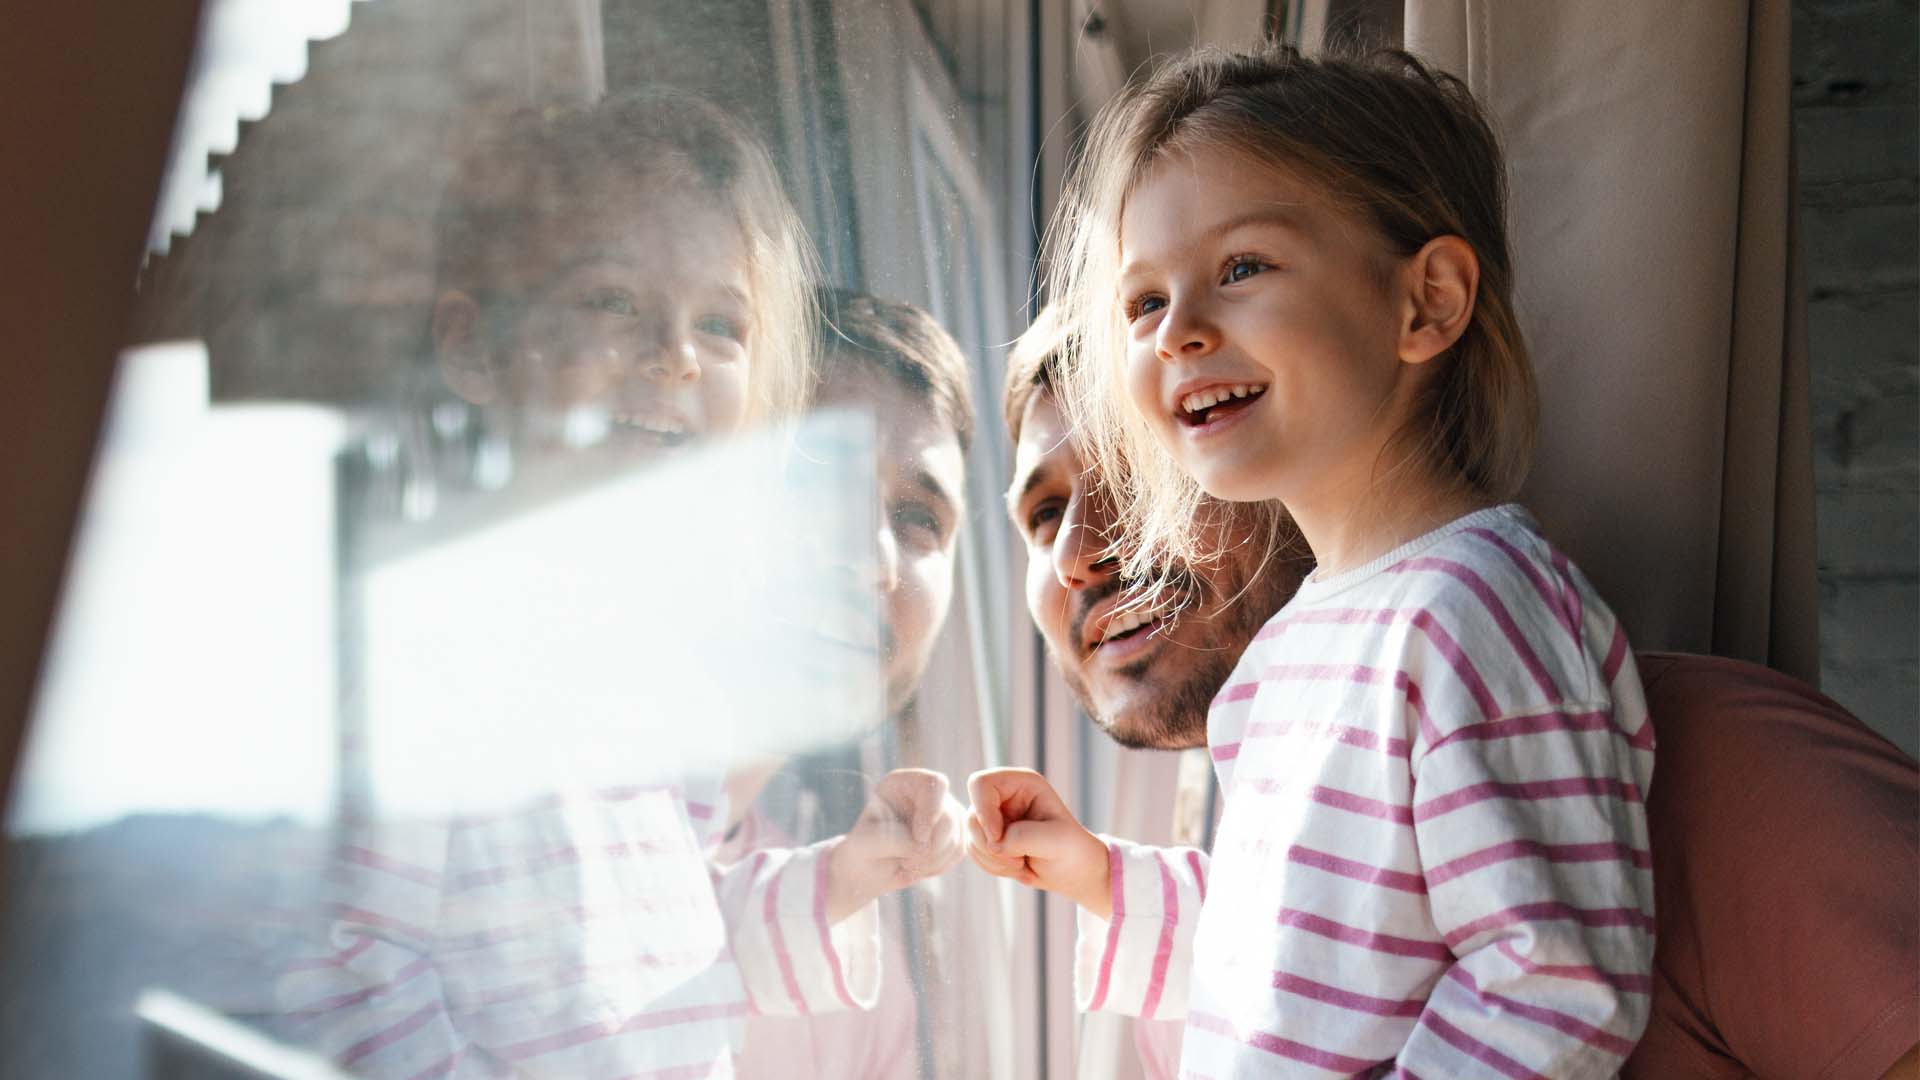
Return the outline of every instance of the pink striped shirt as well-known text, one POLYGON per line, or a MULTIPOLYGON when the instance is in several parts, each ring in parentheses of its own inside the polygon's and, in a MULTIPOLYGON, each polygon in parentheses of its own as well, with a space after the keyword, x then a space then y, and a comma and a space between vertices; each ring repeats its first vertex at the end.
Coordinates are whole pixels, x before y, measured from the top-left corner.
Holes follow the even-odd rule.
POLYGON ((1210 863, 1199 852, 1111 842, 1114 917, 1109 924, 1082 914, 1077 980, 1083 1006, 1185 1021, 1183 1076, 1345 1076, 1387 1071, 1432 1077, 1612 1077, 1646 1024, 1653 941, 1653 888, 1643 799, 1654 763, 1652 729, 1623 631, 1580 573, 1542 539, 1525 511, 1510 505, 1469 515, 1348 574, 1310 583, 1257 635, 1209 713, 1209 741, 1226 806, 1210 863))
MULTIPOLYGON (((920 1071, 915 1038, 918 1005, 904 945, 895 927, 883 917, 881 935, 883 954, 875 1003, 872 1008, 821 1013, 777 1015, 759 1011, 747 1019, 743 1045, 735 1056, 736 1072, 743 1077, 788 1080, 912 1080, 920 1071)), ((756 808, 746 813, 737 832, 727 838, 709 855, 717 864, 736 863, 769 849, 777 851, 795 846, 793 839, 756 808)))
POLYGON ((277 989, 288 1038, 325 1054, 356 1075, 387 1078, 518 1076, 589 1077, 729 1077, 749 1014, 798 1015, 871 1006, 879 979, 878 913, 872 907, 833 927, 824 918, 828 845, 764 851, 731 867, 717 867, 702 854, 725 815, 717 801, 654 787, 564 794, 493 818, 364 827, 338 850, 323 940, 287 970, 277 989))

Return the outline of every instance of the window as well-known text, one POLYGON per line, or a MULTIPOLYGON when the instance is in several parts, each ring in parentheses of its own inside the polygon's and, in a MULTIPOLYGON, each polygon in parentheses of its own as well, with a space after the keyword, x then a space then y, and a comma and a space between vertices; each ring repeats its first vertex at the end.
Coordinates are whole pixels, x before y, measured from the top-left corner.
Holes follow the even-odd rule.
POLYGON ((942 27, 894 3, 385 0, 209 0, 107 428, 8 820, 7 1006, 0 1014, 5 1072, 97 1076, 310 1075, 698 1075, 975 1077, 1033 1071, 1038 1035, 1007 993, 1034 904, 967 865, 897 892, 874 882, 881 859, 953 855, 938 836, 914 849, 896 819, 940 804, 882 778, 915 767, 952 783, 1033 743, 1008 694, 1010 657, 1032 641, 1016 610, 1001 498, 1007 453, 997 409, 1004 346, 1022 324, 1032 227, 1008 197, 1020 103, 975 92, 988 77, 939 35, 1027 35, 1026 14, 989 6, 942 27), (819 310, 833 323, 816 405, 801 410, 819 310), (975 430, 963 456, 958 401, 970 398, 975 430))

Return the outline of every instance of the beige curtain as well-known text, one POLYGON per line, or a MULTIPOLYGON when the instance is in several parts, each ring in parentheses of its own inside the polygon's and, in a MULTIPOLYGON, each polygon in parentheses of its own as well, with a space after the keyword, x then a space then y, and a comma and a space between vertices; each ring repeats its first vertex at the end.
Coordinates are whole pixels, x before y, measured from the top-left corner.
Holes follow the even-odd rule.
POLYGON ((1542 386, 1542 438, 1525 500, 1623 618, 1636 646, 1717 653, 1764 663, 1811 682, 1818 677, 1813 500, 1804 306, 1793 222, 1788 0, 1619 1, 1603 4, 1541 4, 1516 0, 1407 0, 1404 32, 1408 48, 1462 77, 1497 116, 1510 155, 1520 307, 1542 386))

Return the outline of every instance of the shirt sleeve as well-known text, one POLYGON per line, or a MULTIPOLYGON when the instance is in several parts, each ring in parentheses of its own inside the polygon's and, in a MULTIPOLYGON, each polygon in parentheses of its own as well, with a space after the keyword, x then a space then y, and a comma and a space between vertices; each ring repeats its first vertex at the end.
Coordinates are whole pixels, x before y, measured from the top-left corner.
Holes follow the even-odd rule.
POLYGON ((1198 849, 1148 846, 1110 837, 1101 837, 1108 844, 1112 917, 1105 920, 1079 909, 1075 955, 1075 1000, 1082 1010, 1111 1012, 1148 1019, 1182 1019, 1187 1013, 1189 971, 1192 964, 1192 939, 1206 890, 1209 857, 1198 849))
POLYGON ((463 1040, 453 1023, 432 953, 447 847, 446 828, 420 825, 363 832, 337 850, 323 911, 323 929, 315 947, 288 964, 276 986, 276 1000, 288 1038, 356 1075, 374 1078, 489 1075, 481 1056, 463 1040))
POLYGON ((1414 828, 1433 918, 1455 958, 1426 1001, 1397 1065, 1406 1073, 1429 1077, 1548 1075, 1558 1078, 1613 1077, 1647 1023, 1654 937, 1652 874, 1638 755, 1633 736, 1645 725, 1644 713, 1620 716, 1611 706, 1564 704, 1467 726, 1429 746, 1414 766, 1414 828))
POLYGON ((849 1009, 872 1009, 879 994, 881 946, 878 902, 869 903, 839 924, 830 924, 826 915, 828 869, 837 837, 807 847, 759 850, 733 866, 714 866, 715 884, 732 949, 754 1011, 767 1015, 810 1015, 849 1009))

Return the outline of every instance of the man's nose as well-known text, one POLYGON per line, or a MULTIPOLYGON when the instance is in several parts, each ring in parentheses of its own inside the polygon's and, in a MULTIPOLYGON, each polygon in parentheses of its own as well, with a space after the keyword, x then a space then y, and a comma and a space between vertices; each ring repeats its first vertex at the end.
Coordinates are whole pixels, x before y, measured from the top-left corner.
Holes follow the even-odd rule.
POLYGON ((876 532, 875 571, 874 583, 884 595, 898 588, 900 581, 900 549, 898 540, 890 524, 884 521, 876 532))
POLYGON ((1055 574, 1062 586, 1069 589, 1087 588, 1116 572, 1119 560, 1107 554, 1112 523, 1111 505, 1102 493, 1077 489, 1067 503, 1052 546, 1052 558, 1055 574))
POLYGON ((1155 346, 1158 357, 1164 361, 1177 361, 1205 356, 1216 350, 1220 343, 1220 335, 1204 303, 1185 299, 1170 302, 1156 330, 1155 346))

